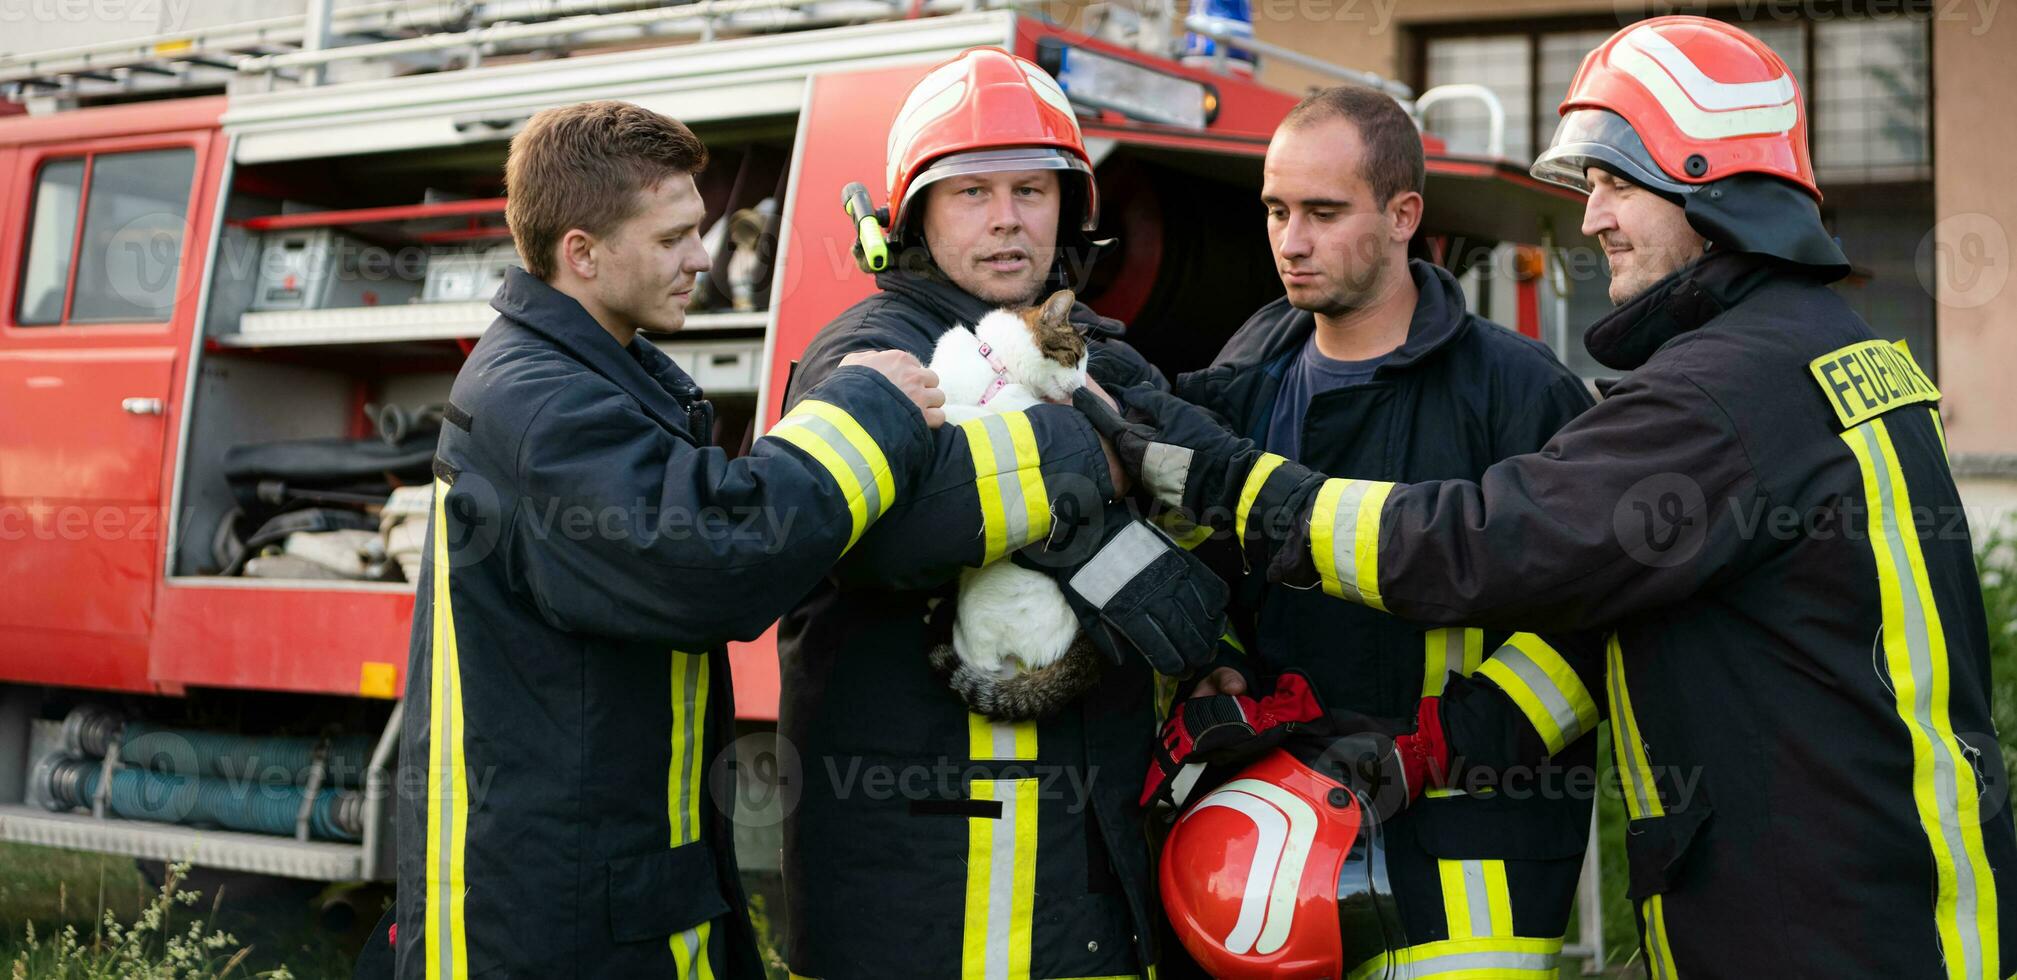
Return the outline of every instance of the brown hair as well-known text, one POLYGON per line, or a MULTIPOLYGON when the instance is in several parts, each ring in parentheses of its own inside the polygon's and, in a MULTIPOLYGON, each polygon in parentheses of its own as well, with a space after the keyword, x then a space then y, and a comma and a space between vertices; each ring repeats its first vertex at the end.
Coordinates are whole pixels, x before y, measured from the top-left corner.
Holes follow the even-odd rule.
POLYGON ((638 191, 655 187, 668 177, 699 172, 708 161, 705 146, 686 126, 671 118, 623 101, 599 100, 543 110, 532 116, 524 129, 511 140, 505 170, 507 223, 528 272, 549 282, 554 274, 554 249, 571 228, 603 236, 639 211, 638 191))
POLYGON ((1361 176, 1371 188, 1377 204, 1383 206, 1397 194, 1406 191, 1422 192, 1425 179, 1424 151, 1419 131, 1406 111, 1389 95, 1365 86, 1339 85, 1314 92, 1295 105, 1280 124, 1282 128, 1299 127, 1318 120, 1333 118, 1346 120, 1354 125, 1367 152, 1361 162, 1361 176))

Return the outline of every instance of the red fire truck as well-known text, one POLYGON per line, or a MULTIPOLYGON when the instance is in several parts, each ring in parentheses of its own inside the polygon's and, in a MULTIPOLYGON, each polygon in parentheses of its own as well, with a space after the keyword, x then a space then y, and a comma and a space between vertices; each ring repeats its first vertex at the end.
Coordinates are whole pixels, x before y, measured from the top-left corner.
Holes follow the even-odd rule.
MULTIPOLYGON (((414 594, 401 567, 402 483, 470 344, 491 319, 489 288, 510 256, 501 169, 509 137, 537 109, 593 98, 622 98, 684 120, 708 143, 714 163, 701 179, 717 261, 701 307, 677 336, 653 338, 698 379, 718 408, 717 442, 735 451, 777 416, 789 365, 819 327, 873 287, 853 264, 839 190, 850 181, 878 182, 888 119, 924 67, 974 45, 1002 45, 1051 69, 1080 110, 1104 198, 1104 231, 1120 241, 1083 295, 1098 310, 1133 324, 1130 340, 1169 373, 1204 365, 1247 314, 1279 293, 1257 204, 1261 158, 1273 127, 1296 97, 1214 64, 1172 60, 1170 23, 1071 25, 984 5, 768 0, 352 32, 350 45, 322 48, 265 28, 254 39, 158 38, 89 50, 0 58, 0 81, 35 112, 0 117, 0 838, 331 882, 390 878, 390 778, 414 594), (214 800, 209 787, 256 779, 267 791, 214 800)), ((1547 247, 1576 234, 1580 203, 1491 155, 1458 155, 1431 134, 1424 253, 1458 270, 1481 311, 1536 336, 1559 333, 1561 298, 1547 247)), ((769 636, 733 649, 739 719, 759 731, 775 719, 779 672, 769 636)))

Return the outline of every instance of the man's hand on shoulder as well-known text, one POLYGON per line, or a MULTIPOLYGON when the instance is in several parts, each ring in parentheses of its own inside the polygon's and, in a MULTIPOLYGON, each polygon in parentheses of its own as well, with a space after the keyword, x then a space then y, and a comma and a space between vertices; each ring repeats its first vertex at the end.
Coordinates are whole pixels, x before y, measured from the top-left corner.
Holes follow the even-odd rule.
POLYGON ((841 359, 841 366, 863 366, 880 373, 908 397, 922 412, 928 426, 935 429, 945 422, 944 404, 946 400, 943 390, 938 387, 938 376, 910 353, 898 350, 852 352, 841 359))

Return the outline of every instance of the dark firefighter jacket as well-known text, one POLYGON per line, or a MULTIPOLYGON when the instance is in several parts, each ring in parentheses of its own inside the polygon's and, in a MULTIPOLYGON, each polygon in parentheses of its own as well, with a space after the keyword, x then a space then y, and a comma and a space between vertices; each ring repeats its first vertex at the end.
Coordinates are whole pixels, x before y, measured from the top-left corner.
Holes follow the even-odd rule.
MULTIPOLYGON (((1585 343, 1604 364, 1632 372, 1541 450, 1491 466, 1479 482, 1306 480, 1284 535, 1275 573, 1346 599, 1422 621, 1550 630, 1610 629, 1605 682, 1627 812, 1630 883, 1652 976, 1998 977, 2010 973, 2014 840, 2004 770, 1990 713, 1988 639, 1967 525, 1947 462, 1935 387, 1901 345, 1881 341, 1822 281, 1746 253, 1712 252, 1591 327, 1585 343)), ((1297 474, 1266 476, 1264 512, 1297 474)))
MULTIPOLYGON (((789 960, 793 973, 825 980, 894 977, 1139 977, 1153 960, 1151 870, 1136 803, 1154 734, 1153 674, 1139 658, 1109 670, 1091 693, 1047 719, 1004 726, 972 714, 928 665, 927 613, 934 598, 952 596, 958 573, 1044 538, 1060 498, 1097 503, 1112 495, 1103 452, 1085 418, 1068 406, 1039 406, 1025 413, 985 418, 941 429, 934 473, 965 474, 966 487, 896 507, 781 624, 782 690, 780 733, 801 754, 805 794, 785 825, 785 874, 790 906, 789 960)), ((974 325, 991 307, 938 276, 891 272, 877 276, 878 291, 822 329, 799 364, 787 405, 824 380, 846 352, 896 347, 928 362, 938 335, 956 324, 974 325)), ((1119 326, 1080 306, 1072 316, 1092 341, 1092 372, 1105 383, 1130 384, 1161 378, 1118 338, 1119 326)))
POLYGON ((515 269, 491 302, 499 313, 458 374, 437 455, 433 523, 418 585, 404 708, 398 816, 398 975, 402 977, 762 977, 734 862, 725 801, 732 767, 714 765, 733 731, 726 640, 756 637, 881 514, 913 494, 932 440, 920 413, 891 383, 866 368, 839 369, 742 459, 707 446, 710 410, 691 378, 642 338, 622 348, 572 298, 515 269))
MULTIPOLYGON (((1265 675, 1293 667, 1311 678, 1327 707, 1392 718, 1413 717, 1418 698, 1443 694, 1451 672, 1466 676, 1450 693, 1446 724, 1458 756, 1475 745, 1489 760, 1539 746, 1556 767, 1516 785, 1436 792, 1416 802, 1389 825, 1391 870, 1414 963, 1424 970, 1439 956, 1528 950, 1534 940, 1560 942, 1586 845, 1592 792, 1543 792, 1567 783, 1568 768, 1590 769, 1594 741, 1577 739, 1598 720, 1595 700, 1557 647, 1589 639, 1541 637, 1461 624, 1439 627, 1267 581, 1254 573, 1239 590, 1252 666, 1265 675), (1550 707, 1527 720, 1517 702, 1550 707), (1472 903, 1467 887, 1489 883, 1472 903)), ((1476 480, 1495 461, 1539 450, 1556 431, 1592 404, 1586 388, 1544 345, 1467 312, 1464 295, 1446 270, 1419 260, 1408 265, 1419 296, 1407 337, 1364 384, 1318 394, 1302 420, 1301 464, 1319 472, 1409 483, 1448 479, 1476 480)), ((1180 377, 1175 393, 1222 416, 1240 435, 1263 442, 1281 382, 1315 327, 1314 317, 1280 299, 1261 309, 1236 333, 1210 368, 1180 377)), ((1213 543, 1199 553, 1233 550, 1213 543)))

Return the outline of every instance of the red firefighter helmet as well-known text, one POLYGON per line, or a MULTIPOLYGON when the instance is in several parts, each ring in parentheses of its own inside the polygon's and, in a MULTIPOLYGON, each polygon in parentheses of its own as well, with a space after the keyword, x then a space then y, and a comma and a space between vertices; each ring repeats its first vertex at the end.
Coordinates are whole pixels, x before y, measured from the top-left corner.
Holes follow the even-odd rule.
POLYGON ((1664 193, 1686 195, 1697 187, 1739 173, 1763 173, 1789 181, 1820 201, 1810 160, 1804 104, 1787 64, 1763 42, 1731 24, 1695 16, 1662 16, 1620 30, 1585 58, 1558 110, 1562 117, 1550 146, 1536 160, 1531 171, 1537 178, 1588 192, 1585 167, 1597 166, 1664 193))
POLYGON ((1390 962, 1383 956, 1403 944, 1387 878, 1377 818, 1358 792, 1278 747, 1186 808, 1166 839, 1160 861, 1161 896, 1170 922, 1185 948, 1214 978, 1339 978, 1370 964, 1372 976, 1386 976, 1390 962))
POLYGON ((1057 170, 1082 174, 1083 192, 1065 199, 1083 201, 1079 230, 1090 233, 1097 224, 1098 200, 1090 162, 1074 111, 1060 85, 1039 66, 994 46, 971 49, 933 68, 912 88, 891 124, 886 148, 889 228, 901 237, 913 197, 933 182, 952 176, 1022 170, 1057 170))

